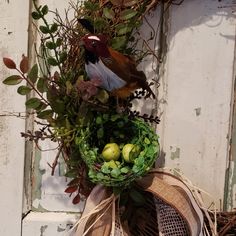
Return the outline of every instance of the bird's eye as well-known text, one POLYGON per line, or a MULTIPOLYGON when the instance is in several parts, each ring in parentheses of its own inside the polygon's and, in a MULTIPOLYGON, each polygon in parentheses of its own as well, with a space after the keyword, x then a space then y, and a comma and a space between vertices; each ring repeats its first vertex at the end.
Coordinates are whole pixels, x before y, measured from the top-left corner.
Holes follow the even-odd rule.
POLYGON ((95 47, 96 47, 97 42, 93 40, 91 43, 92 46, 95 47))

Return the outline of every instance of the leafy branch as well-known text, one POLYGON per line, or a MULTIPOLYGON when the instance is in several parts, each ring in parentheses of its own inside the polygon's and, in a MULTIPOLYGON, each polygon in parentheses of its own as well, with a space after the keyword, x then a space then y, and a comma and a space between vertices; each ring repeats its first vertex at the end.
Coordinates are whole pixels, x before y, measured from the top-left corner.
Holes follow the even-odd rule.
MULTIPOLYGON (((44 35, 48 35, 50 36, 44 39, 49 39, 51 40, 47 40, 45 44, 44 49, 46 48, 50 50, 53 50, 54 54, 55 57, 50 56, 46 56, 47 63, 52 66, 58 66, 58 67, 62 77, 63 76, 61 64, 66 60, 67 54, 65 51, 60 51, 56 50, 61 46, 62 41, 60 38, 56 38, 56 36, 58 32, 58 24, 56 23, 49 24, 45 17, 48 14, 49 10, 47 5, 41 6, 37 6, 36 0, 33 0, 35 11, 33 11, 31 15, 34 20, 39 20, 41 19, 43 21, 44 25, 40 25, 39 28, 40 32, 44 35)), ((43 42, 42 38, 41 38, 42 44, 43 42)))

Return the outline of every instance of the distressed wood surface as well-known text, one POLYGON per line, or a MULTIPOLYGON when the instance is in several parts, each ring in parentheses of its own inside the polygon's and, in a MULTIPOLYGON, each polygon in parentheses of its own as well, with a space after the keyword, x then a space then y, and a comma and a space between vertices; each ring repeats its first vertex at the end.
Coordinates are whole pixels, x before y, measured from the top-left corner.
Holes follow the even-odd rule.
POLYGON ((159 127, 163 152, 161 158, 162 165, 174 168, 181 172, 197 186, 207 191, 216 202, 218 210, 222 205, 224 200, 225 178, 225 173, 227 168, 230 133, 230 122, 233 81, 233 72, 235 37, 235 18, 232 7, 233 1, 223 1, 185 0, 181 6, 172 6, 170 10, 169 17, 167 17, 168 25, 167 57, 164 69, 164 76, 161 81, 164 101, 163 109, 162 126, 159 127))
POLYGON ((63 213, 54 213, 50 212, 46 213, 38 213, 32 212, 27 216, 23 222, 23 227, 22 236, 54 236, 56 235, 61 236, 65 235, 65 232, 68 231, 75 221, 78 219, 79 215, 63 213))
MULTIPOLYGON (((0 200, 1 220, 0 235, 9 236, 21 236, 22 197, 23 195, 23 183, 24 161, 24 139, 21 138, 20 134, 25 128, 25 120, 14 116, 20 112, 23 117, 25 114, 24 101, 24 97, 16 94, 16 90, 15 86, 11 87, 4 85, 0 81, 0 92, 1 96, 0 103, 0 178, 1 196, 0 200)), ((19 64, 22 53, 27 54, 27 45, 28 9, 28 0, 17 1, 0 1, 0 8, 1 12, 0 19, 0 67, 1 81, 13 72, 6 69, 2 62, 2 57, 11 57, 19 64)))

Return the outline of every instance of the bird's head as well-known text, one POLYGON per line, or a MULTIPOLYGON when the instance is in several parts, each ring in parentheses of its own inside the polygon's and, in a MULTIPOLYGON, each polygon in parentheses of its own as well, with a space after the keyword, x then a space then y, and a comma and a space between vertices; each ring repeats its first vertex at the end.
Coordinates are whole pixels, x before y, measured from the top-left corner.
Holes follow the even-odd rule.
POLYGON ((107 37, 104 35, 100 35, 88 34, 81 38, 81 44, 84 46, 86 50, 95 54, 99 57, 109 57, 109 51, 107 45, 107 41, 108 43, 107 37))

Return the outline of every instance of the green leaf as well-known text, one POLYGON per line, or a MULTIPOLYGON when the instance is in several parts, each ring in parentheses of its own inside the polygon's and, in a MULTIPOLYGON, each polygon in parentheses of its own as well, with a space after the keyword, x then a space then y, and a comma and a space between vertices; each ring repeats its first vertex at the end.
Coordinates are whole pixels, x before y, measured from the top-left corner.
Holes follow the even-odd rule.
POLYGON ((22 82, 23 78, 21 76, 17 75, 14 75, 10 76, 3 80, 3 84, 10 85, 16 85, 22 82))
POLYGON ((98 139, 105 137, 104 136, 104 132, 103 128, 99 128, 97 131, 97 135, 98 139))
POLYGON ((101 116, 97 116, 96 119, 96 124, 100 125, 101 124, 103 123, 103 120, 101 116))
POLYGON ((65 108, 65 106, 64 102, 58 99, 54 100, 53 99, 50 103, 53 111, 57 112, 55 113, 60 113, 64 112, 65 108))
POLYGON ((73 169, 74 170, 70 170, 65 173, 65 177, 72 178, 78 177, 77 176, 77 171, 73 169))
POLYGON ((101 31, 107 27, 108 27, 108 25, 106 21, 102 18, 97 18, 94 22, 94 26, 96 30, 101 31))
POLYGON ((144 139, 144 143, 146 144, 150 144, 151 143, 149 139, 146 137, 144 139))
POLYGON ((17 93, 19 93, 21 95, 25 95, 29 94, 32 89, 29 87, 25 86, 21 86, 17 89, 17 93))
POLYGON ((50 33, 50 29, 48 27, 44 26, 39 26, 39 30, 44 34, 46 34, 50 33))
POLYGON ((122 11, 120 15, 120 18, 123 20, 128 20, 134 17, 138 12, 132 9, 126 9, 122 11))
POLYGON ((45 109, 46 109, 47 105, 48 104, 46 104, 41 101, 40 105, 36 108, 34 109, 37 110, 39 112, 45 109))
POLYGON ((59 56, 59 59, 62 64, 66 59, 67 57, 67 52, 63 51, 65 52, 61 52, 59 56))
POLYGON ((49 10, 47 5, 44 5, 42 8, 41 13, 42 11, 43 15, 46 15, 48 13, 48 9, 49 10))
POLYGON ((104 179, 104 174, 100 173, 98 173, 97 176, 96 176, 98 180, 100 180, 104 179))
POLYGON ((33 11, 31 14, 32 18, 35 20, 37 20, 41 18, 41 15, 37 12, 33 11))
POLYGON ((38 65, 36 64, 34 64, 30 71, 29 70, 28 77, 32 83, 35 83, 37 81, 38 77, 38 65))
POLYGON ((59 38, 57 38, 56 43, 57 47, 61 46, 63 41, 63 39, 59 38))
POLYGON ((133 29, 133 27, 126 24, 120 24, 116 26, 116 30, 118 35, 122 35, 128 33, 130 33, 133 29))
POLYGON ((85 1, 87 2, 84 2, 84 6, 87 10, 91 11, 95 11, 99 10, 99 4, 98 3, 94 3, 89 1, 85 1))
POLYGON ((101 170, 104 174, 108 174, 112 171, 109 169, 109 167, 106 162, 102 165, 101 170))
POLYGON ((105 7, 104 9, 103 7, 103 14, 106 18, 111 19, 113 19, 115 16, 115 14, 113 10, 109 8, 105 7))
POLYGON ((47 42, 46 43, 46 47, 51 50, 56 48, 57 47, 56 43, 52 42, 53 41, 49 41, 47 42))
POLYGON ((129 168, 128 167, 124 167, 120 169, 121 173, 124 173, 125 174, 129 172, 129 168))
POLYGON ((53 23, 50 29, 51 34, 52 33, 55 33, 58 29, 58 24, 57 23, 53 23))
POLYGON ((52 117, 53 115, 53 111, 48 109, 49 110, 46 110, 42 111, 37 114, 37 117, 41 119, 47 119, 52 117))
POLYGON ((111 116, 110 120, 113 122, 122 117, 118 114, 115 114, 111 116))
POLYGON ((29 98, 31 99, 27 100, 25 104, 28 109, 32 109, 30 108, 34 109, 38 108, 41 104, 41 100, 38 98, 29 98))
POLYGON ((126 36, 122 36, 120 37, 116 37, 111 40, 111 44, 113 49, 119 50, 120 49, 126 45, 126 40, 127 40, 126 36))
POLYGON ((37 88, 40 93, 43 93, 47 91, 47 82, 45 78, 39 78, 38 82, 37 83, 37 88))
POLYGON ((57 60, 55 58, 51 57, 47 58, 47 61, 49 65, 53 66, 57 66, 58 64, 57 60))
POLYGON ((111 176, 115 178, 117 178, 121 173, 120 169, 118 168, 114 168, 111 172, 111 176))

